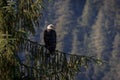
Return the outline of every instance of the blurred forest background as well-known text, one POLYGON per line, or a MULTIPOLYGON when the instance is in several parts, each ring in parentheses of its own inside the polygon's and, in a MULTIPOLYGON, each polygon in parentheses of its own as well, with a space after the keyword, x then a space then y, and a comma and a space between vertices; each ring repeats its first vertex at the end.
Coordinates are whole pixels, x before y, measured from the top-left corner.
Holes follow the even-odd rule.
POLYGON ((31 37, 31 39, 40 43, 44 44, 43 41, 43 32, 47 25, 52 23, 53 25, 54 23, 57 33, 57 49, 63 51, 67 53, 83 55, 92 55, 100 58, 107 62, 105 65, 101 66, 93 66, 91 63, 91 65, 87 70, 80 73, 77 80, 120 80, 120 0, 53 0, 45 7, 48 9, 44 10, 44 12, 42 18, 39 22, 40 26, 39 28, 36 28, 36 33, 35 35, 31 37))

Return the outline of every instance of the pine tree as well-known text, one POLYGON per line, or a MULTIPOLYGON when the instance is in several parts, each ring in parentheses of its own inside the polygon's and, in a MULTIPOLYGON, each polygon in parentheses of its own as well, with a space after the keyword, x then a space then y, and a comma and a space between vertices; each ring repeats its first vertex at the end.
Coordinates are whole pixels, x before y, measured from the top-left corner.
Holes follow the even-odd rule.
POLYGON ((72 23, 73 19, 72 21, 73 18, 72 17, 73 13, 71 9, 71 7, 70 0, 64 0, 66 1, 60 0, 56 0, 58 1, 55 1, 53 5, 54 5, 54 11, 55 9, 54 13, 53 11, 54 17, 53 23, 55 23, 58 39, 58 43, 57 48, 60 48, 58 49, 66 52, 70 52, 71 50, 71 48, 72 44, 71 46, 72 40, 72 29, 74 28, 72 24, 73 22, 72 23))
POLYGON ((118 31, 114 39, 113 45, 113 49, 111 58, 109 62, 110 69, 103 78, 103 80, 107 80, 105 79, 112 80, 119 80, 120 78, 120 73, 119 75, 120 71, 120 67, 119 69, 120 65, 119 62, 120 64, 120 42, 119 44, 120 40, 120 34, 118 31))
POLYGON ((92 26, 92 31, 90 36, 91 40, 90 45, 91 43, 90 49, 91 47, 91 51, 96 55, 100 57, 103 52, 105 48, 106 39, 105 38, 106 34, 105 33, 104 20, 104 16, 102 10, 100 10, 98 15, 97 18, 95 25, 92 26))
MULTIPOLYGON (((104 24, 105 20, 104 17, 105 17, 102 9, 100 9, 97 17, 96 23, 92 26, 92 30, 90 35, 89 50, 90 54, 94 55, 95 56, 100 57, 105 60, 107 60, 107 58, 108 54, 106 50, 107 50, 107 45, 108 45, 106 41, 106 35, 105 22, 104 24)), ((106 68, 106 66, 103 66, 102 69, 97 69, 99 68, 95 67, 93 77, 94 79, 98 79, 99 77, 99 80, 104 76, 101 75, 105 74, 103 72, 106 68)))
POLYGON ((92 23, 93 19, 94 14, 95 16, 93 9, 94 9, 93 6, 93 1, 89 0, 86 0, 86 5, 85 3, 84 9, 82 13, 81 20, 81 26, 85 26, 90 27, 90 26, 93 22, 92 23))
MULTIPOLYGON (((19 38, 26 38, 28 37, 27 33, 35 34, 33 23, 37 23, 37 19, 41 16, 41 11, 43 8, 43 1, 39 0, 33 0, 35 1, 29 0, 26 1, 26 2, 23 0, 1 0, 0 3, 0 79, 3 80, 13 80, 15 79, 14 74, 14 69, 17 65, 18 67, 18 63, 17 63, 13 54, 15 54, 18 48, 17 42, 15 41, 19 40, 18 41, 22 40, 19 38)), ((18 72, 19 74, 19 71, 18 72)))

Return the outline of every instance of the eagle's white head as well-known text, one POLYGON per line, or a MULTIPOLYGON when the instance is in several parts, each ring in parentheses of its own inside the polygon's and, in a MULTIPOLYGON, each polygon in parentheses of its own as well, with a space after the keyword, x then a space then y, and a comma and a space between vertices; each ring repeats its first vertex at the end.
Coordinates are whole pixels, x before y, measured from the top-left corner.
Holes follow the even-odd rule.
POLYGON ((55 29, 53 24, 49 24, 47 27, 47 29, 55 29))

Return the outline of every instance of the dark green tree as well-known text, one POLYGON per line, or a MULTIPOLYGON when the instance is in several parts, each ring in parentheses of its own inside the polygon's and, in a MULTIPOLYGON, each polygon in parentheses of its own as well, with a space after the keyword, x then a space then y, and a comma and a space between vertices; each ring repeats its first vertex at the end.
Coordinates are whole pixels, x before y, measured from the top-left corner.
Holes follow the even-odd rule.
POLYGON ((28 36, 28 34, 34 34, 35 32, 34 27, 39 27, 35 24, 38 24, 38 20, 42 15, 42 10, 44 7, 44 0, 13 0, 0 0, 0 60, 0 79, 3 80, 14 80, 14 76, 13 78, 14 73, 13 69, 18 65, 15 61, 13 54, 15 53, 18 47, 16 46, 18 46, 16 41, 20 41, 20 38, 27 38, 28 36))

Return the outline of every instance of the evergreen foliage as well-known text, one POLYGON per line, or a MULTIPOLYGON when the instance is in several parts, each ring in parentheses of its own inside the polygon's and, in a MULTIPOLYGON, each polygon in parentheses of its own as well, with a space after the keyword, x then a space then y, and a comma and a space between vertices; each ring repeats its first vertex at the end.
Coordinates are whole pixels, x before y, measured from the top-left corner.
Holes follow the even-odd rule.
MULTIPOLYGON (((27 38, 28 35, 26 34, 31 33, 35 33, 33 24, 36 24, 38 19, 40 18, 42 14, 41 12, 44 6, 43 4, 43 0, 36 0, 34 1, 30 0, 26 0, 26 2, 23 0, 0 0, 0 60, 0 79, 3 80, 16 80, 15 77, 12 77, 16 74, 17 74, 15 71, 14 73, 14 68, 16 69, 17 69, 19 68, 15 68, 18 64, 18 62, 16 62, 15 56, 12 54, 15 54, 18 48, 18 43, 15 41, 17 40, 19 41, 21 37, 23 38, 27 38)), ((19 73, 19 71, 18 69, 18 73, 19 73)))

